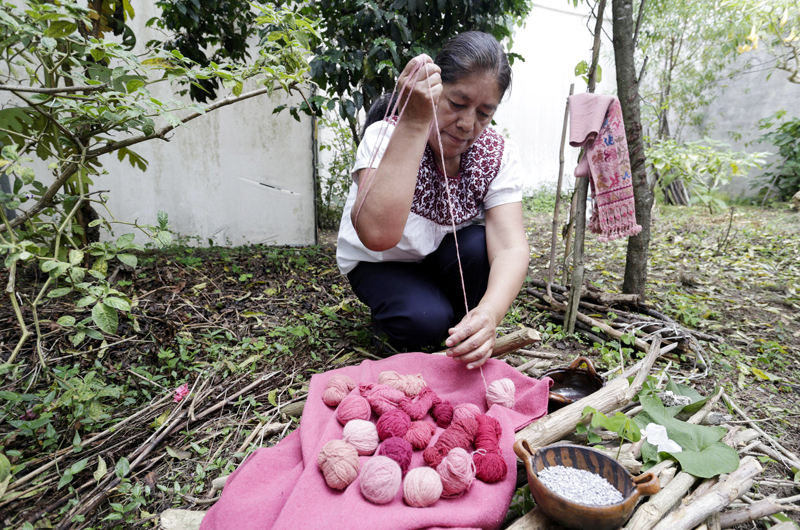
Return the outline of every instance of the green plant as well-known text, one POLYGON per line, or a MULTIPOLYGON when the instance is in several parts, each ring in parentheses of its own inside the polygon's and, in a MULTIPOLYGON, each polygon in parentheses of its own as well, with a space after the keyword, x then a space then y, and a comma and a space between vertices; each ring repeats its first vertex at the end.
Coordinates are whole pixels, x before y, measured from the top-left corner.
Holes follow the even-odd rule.
POLYGON ((653 141, 646 150, 646 157, 661 174, 659 184, 662 190, 675 180, 680 180, 693 194, 689 202, 701 204, 708 208, 710 213, 724 209, 728 205, 716 195, 720 187, 729 182, 734 177, 744 177, 753 168, 758 168, 771 153, 765 152, 737 152, 730 150, 729 145, 706 137, 702 141, 684 142, 680 143, 668 138, 653 141))
POLYGON ((800 188, 800 118, 791 118, 779 124, 775 120, 779 120, 785 115, 785 111, 780 111, 775 115, 759 122, 759 130, 766 130, 775 129, 762 135, 757 141, 761 143, 770 143, 778 149, 778 159, 765 166, 770 170, 755 178, 751 187, 760 189, 763 194, 762 205, 766 202, 767 198, 773 193, 778 200, 789 200, 800 188))
POLYGON ((329 230, 338 228, 344 205, 352 182, 351 171, 355 162, 356 148, 351 129, 347 126, 332 112, 325 112, 319 119, 319 123, 322 128, 329 130, 330 143, 321 143, 319 148, 321 153, 330 152, 330 159, 325 163, 320 163, 318 167, 326 173, 325 177, 321 175, 317 182, 317 224, 319 228, 329 230))

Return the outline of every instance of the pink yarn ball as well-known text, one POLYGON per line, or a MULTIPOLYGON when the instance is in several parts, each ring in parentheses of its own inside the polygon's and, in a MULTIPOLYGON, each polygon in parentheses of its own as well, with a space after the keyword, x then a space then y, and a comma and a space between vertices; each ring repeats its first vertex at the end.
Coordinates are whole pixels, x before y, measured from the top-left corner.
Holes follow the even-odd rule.
POLYGON ((339 405, 342 400, 356 387, 355 383, 349 376, 342 374, 335 374, 328 380, 324 393, 323 391, 322 399, 325 404, 332 407, 339 405))
POLYGON ((343 399, 337 408, 337 419, 342 425, 346 425, 350 421, 356 419, 369 420, 372 412, 369 403, 363 396, 352 394, 343 399))
POLYGON ((396 409, 400 401, 406 397, 404 393, 387 385, 381 384, 377 384, 368 383, 359 385, 361 395, 367 399, 375 413, 380 416, 391 410, 396 409))
POLYGON ((318 466, 322 473, 326 483, 329 487, 340 490, 344 489, 355 480, 358 475, 360 466, 358 454, 355 448, 348 443, 341 440, 330 440, 323 448, 318 456, 318 466))
POLYGON ((400 467, 402 474, 405 475, 409 468, 412 456, 412 448, 410 443, 403 438, 397 437, 392 437, 385 440, 379 447, 377 455, 388 457, 397 462, 400 467))
POLYGON ((414 421, 410 426, 404 437, 411 445, 413 449, 418 450, 426 449, 433 435, 436 431, 436 426, 432 423, 421 421, 414 421))
POLYGON ((476 476, 476 468, 471 455, 465 450, 458 446, 450 451, 436 469, 440 476, 443 488, 442 497, 447 498, 458 497, 469 489, 476 476))
POLYGON ((402 481, 402 475, 400 467, 395 461, 388 457, 384 456, 377 456, 372 458, 366 463, 361 471, 360 485, 363 496, 369 501, 376 504, 387 504, 393 500, 400 488, 402 481))
POLYGON ((411 375, 402 375, 394 371, 386 371, 379 374, 378 383, 384 384, 401 391, 408 397, 416 397, 424 387, 427 386, 421 374, 411 375))
POLYGON ((515 386, 512 380, 507 378, 503 378, 492 382, 488 387, 486 394, 486 400, 489 408, 495 404, 511 409, 515 406, 515 386))
POLYGON ((438 473, 434 469, 427 467, 418 467, 410 471, 403 481, 404 500, 409 506, 416 507, 426 507, 436 502, 441 496, 443 489, 442 481, 438 473))
POLYGON ((411 423, 411 419, 406 413, 399 409, 395 409, 386 413, 380 417, 377 423, 377 431, 381 441, 394 436, 401 437, 405 435, 409 428, 411 423))
POLYGON ((372 422, 365 420, 355 419, 347 422, 343 430, 343 440, 354 446, 360 456, 373 455, 379 444, 379 439, 376 427, 372 422))
POLYGON ((474 418, 481 413, 481 412, 478 406, 472 403, 463 403, 455 406, 453 413, 452 421, 465 418, 474 418))

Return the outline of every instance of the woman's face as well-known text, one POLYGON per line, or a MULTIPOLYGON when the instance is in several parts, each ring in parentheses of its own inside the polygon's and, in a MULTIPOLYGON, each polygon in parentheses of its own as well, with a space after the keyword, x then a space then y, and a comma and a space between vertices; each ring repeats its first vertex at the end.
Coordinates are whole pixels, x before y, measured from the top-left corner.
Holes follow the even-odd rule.
MULTIPOLYGON (((470 147, 490 122, 500 102, 501 94, 495 77, 492 73, 476 74, 462 78, 456 82, 443 85, 443 91, 437 107, 437 117, 442 143, 443 155, 446 160, 456 159, 470 147)), ((440 157, 438 140, 433 130, 429 137, 429 141, 438 161, 440 157)))

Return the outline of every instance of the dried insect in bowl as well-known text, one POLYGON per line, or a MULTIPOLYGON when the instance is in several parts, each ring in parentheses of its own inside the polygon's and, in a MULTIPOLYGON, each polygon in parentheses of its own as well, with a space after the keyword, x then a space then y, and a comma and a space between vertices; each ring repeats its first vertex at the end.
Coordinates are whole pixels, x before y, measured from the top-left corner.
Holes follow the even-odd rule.
POLYGON ((514 446, 515 452, 525 464, 531 493, 537 504, 550 519, 568 528, 578 530, 611 530, 622 526, 630 517, 641 495, 653 495, 661 489, 658 480, 651 472, 634 478, 619 462, 597 450, 586 447, 573 445, 552 445, 533 451, 526 440, 519 440, 514 446), (622 494, 623 501, 617 503, 600 506, 585 505, 563 497, 550 489, 537 476, 544 468, 559 466, 584 470, 603 477, 622 494))
POLYGON ((566 368, 557 368, 546 371, 543 375, 549 377, 553 380, 553 385, 550 390, 548 405, 548 414, 591 394, 603 387, 604 383, 602 377, 597 374, 590 359, 580 355, 566 368), (581 364, 586 364, 586 369, 580 368, 581 364))

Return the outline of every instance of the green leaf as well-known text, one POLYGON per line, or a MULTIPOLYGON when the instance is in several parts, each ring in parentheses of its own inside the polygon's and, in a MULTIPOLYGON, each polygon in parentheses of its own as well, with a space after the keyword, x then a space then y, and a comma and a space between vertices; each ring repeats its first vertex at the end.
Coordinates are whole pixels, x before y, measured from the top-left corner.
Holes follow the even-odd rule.
POLYGON ((125 253, 121 254, 116 254, 117 259, 129 267, 136 268, 138 261, 136 256, 132 254, 125 253))
POLYGON ((121 478, 127 476, 130 472, 130 466, 129 462, 125 457, 121 457, 117 463, 115 467, 115 472, 116 476, 121 478))
POLYGON ((70 327, 74 326, 76 321, 75 318, 69 315, 65 315, 61 317, 57 320, 58 324, 63 327, 70 327))
POLYGON ((118 322, 118 318, 117 311, 113 308, 99 301, 92 309, 92 319, 96 326, 105 333, 112 335, 116 333, 118 322))
POLYGON ((69 36, 77 30, 77 25, 72 22, 64 20, 59 20, 53 22, 47 29, 45 32, 45 36, 56 38, 63 38, 69 36))
POLYGON ((107 471, 107 466, 103 458, 98 455, 98 465, 96 469, 93 474, 94 479, 98 482, 106 475, 107 471))

